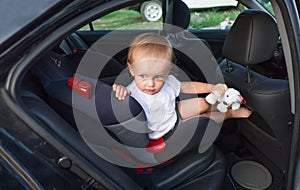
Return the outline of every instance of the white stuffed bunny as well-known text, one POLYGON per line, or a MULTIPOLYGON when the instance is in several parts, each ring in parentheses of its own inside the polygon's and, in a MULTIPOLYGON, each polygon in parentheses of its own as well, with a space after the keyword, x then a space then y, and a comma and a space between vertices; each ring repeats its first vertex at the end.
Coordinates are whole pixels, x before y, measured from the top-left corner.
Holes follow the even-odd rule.
POLYGON ((218 100, 219 104, 218 103, 217 108, 220 112, 224 113, 228 111, 228 107, 232 106, 231 107, 232 110, 236 110, 239 109, 241 104, 245 104, 245 100, 244 99, 241 95, 240 92, 233 88, 229 88, 225 93, 223 97, 222 98, 218 92, 215 92, 211 93, 205 98, 208 103, 214 105, 218 100))

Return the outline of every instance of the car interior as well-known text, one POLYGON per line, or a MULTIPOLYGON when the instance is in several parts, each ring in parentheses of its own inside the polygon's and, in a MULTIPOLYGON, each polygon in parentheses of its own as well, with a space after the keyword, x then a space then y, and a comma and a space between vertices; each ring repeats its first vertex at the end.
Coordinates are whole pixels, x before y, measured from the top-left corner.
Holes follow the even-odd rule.
MULTIPOLYGON (((127 85, 131 80, 126 69, 126 56, 130 40, 136 35, 146 31, 134 31, 121 35, 121 31, 114 32, 91 45, 77 32, 73 32, 38 59, 24 75, 20 92, 21 99, 33 118, 39 121, 40 126, 60 139, 69 147, 77 153, 78 158, 70 158, 74 163, 85 169, 100 183, 109 188, 116 189, 200 189, 236 189, 249 188, 249 184, 244 178, 246 172, 248 177, 263 176, 261 180, 256 179, 256 183, 250 185, 261 189, 277 187, 283 187, 284 176, 288 166, 288 157, 291 133, 290 128, 292 121, 288 80, 276 22, 274 18, 263 11, 251 9, 243 11, 237 18, 227 35, 222 48, 223 59, 216 61, 212 48, 206 39, 192 38, 186 30, 190 21, 190 10, 181 0, 173 0, 169 5, 163 31, 151 31, 166 36, 175 49, 176 65, 184 74, 179 76, 180 80, 191 80, 214 83, 224 82, 229 86, 239 90, 247 102, 246 106, 254 112, 248 119, 227 119, 221 126, 208 118, 200 117, 183 122, 182 125, 196 127, 206 131, 199 146, 195 149, 175 155, 171 142, 167 142, 164 152, 159 148, 151 152, 145 148, 148 144, 140 144, 149 138, 146 133, 146 118, 143 109, 133 98, 128 97, 123 101, 118 101, 114 96, 111 85, 116 81, 127 85), (144 132, 131 131, 126 126, 133 126, 144 132), (93 167, 81 162, 81 158, 87 160, 93 167), (251 170, 252 165, 260 170, 251 170), (174 154, 171 159, 165 155, 174 154), (110 42, 117 40, 118 44, 110 42), (136 153, 136 148, 142 149, 136 153)), ((186 98, 183 94, 180 98, 186 98)))

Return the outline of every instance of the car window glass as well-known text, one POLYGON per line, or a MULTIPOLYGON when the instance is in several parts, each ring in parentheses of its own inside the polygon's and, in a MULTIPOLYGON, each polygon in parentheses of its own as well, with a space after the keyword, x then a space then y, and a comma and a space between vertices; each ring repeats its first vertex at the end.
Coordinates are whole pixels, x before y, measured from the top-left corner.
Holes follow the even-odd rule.
POLYGON ((244 6, 240 5, 236 6, 216 7, 208 8, 194 9, 190 9, 191 16, 190 23, 188 28, 189 30, 198 29, 220 29, 225 30, 230 29, 231 26, 234 22, 237 17, 242 11, 246 9, 244 6))
POLYGON ((257 0, 259 3, 265 7, 268 12, 269 10, 269 14, 270 12, 274 17, 274 14, 275 16, 274 11, 271 4, 269 0, 257 0))
MULTIPOLYGON (((79 30, 137 30, 150 29, 159 30, 163 28, 162 17, 162 6, 160 1, 156 0, 151 0, 143 3, 139 3, 133 6, 128 7, 115 11, 95 20, 89 25, 84 26, 79 30)), ((245 7, 238 3, 234 0, 230 1, 226 1, 226 3, 222 3, 222 1, 210 1, 212 2, 204 1, 199 3, 192 2, 188 0, 183 0, 190 7, 191 18, 188 30, 199 29, 229 29, 240 12, 246 9, 245 7)))
POLYGON ((100 18, 95 20, 89 25, 84 26, 79 30, 135 30, 152 29, 157 30, 162 29, 163 24, 162 23, 162 18, 161 14, 162 14, 161 6, 156 6, 147 4, 146 8, 144 4, 138 3, 137 5, 124 8, 121 9, 108 14, 100 18), (91 24, 92 26, 94 28, 91 28, 91 24))

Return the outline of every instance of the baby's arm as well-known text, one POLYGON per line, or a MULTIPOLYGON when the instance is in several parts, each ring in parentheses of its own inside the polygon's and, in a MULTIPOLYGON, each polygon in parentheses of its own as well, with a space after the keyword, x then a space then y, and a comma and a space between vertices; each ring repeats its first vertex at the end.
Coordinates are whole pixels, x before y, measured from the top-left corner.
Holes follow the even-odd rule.
POLYGON ((112 89, 113 87, 113 89, 116 93, 116 98, 120 99, 118 100, 123 100, 125 99, 128 94, 129 96, 131 92, 127 90, 125 86, 120 85, 116 84, 113 84, 112 89))
POLYGON ((201 82, 181 82, 181 85, 180 92, 184 93, 195 94, 210 93, 214 91, 218 91, 222 96, 228 88, 226 84, 223 84, 219 83, 215 85, 201 82))

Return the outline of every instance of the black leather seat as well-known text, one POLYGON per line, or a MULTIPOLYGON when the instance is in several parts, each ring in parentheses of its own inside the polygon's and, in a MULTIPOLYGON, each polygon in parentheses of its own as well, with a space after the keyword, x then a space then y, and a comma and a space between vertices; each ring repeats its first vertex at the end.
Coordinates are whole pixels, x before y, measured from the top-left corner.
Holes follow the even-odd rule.
POLYGON ((146 171, 140 174, 136 168, 132 168, 122 167, 123 170, 145 189, 170 189, 175 188, 202 189, 219 189, 225 178, 226 168, 226 162, 221 152, 212 145, 218 133, 219 127, 215 122, 210 122, 209 118, 202 117, 189 120, 178 124, 182 126, 177 129, 192 128, 196 126, 197 129, 192 137, 189 132, 176 130, 175 134, 178 138, 166 140, 166 149, 162 152, 153 154, 148 152, 145 148, 148 144, 148 140, 145 115, 139 104, 133 99, 129 97, 123 101, 118 101, 114 96, 111 87, 98 81, 95 93, 96 110, 91 110, 91 105, 94 101, 83 98, 73 93, 73 105, 76 109, 75 114, 80 123, 77 123, 83 137, 88 144, 90 148, 96 152, 103 151, 97 147, 107 144, 103 139, 109 139, 99 129, 99 124, 97 120, 98 117, 104 128, 113 135, 115 143, 114 146, 108 145, 110 150, 118 150, 110 154, 117 158, 122 160, 116 160, 130 167, 137 167, 146 171), (177 139, 191 138, 191 140, 180 153, 176 151, 181 145, 177 139), (191 148, 195 141, 199 139, 203 139, 198 147, 191 148), (170 155, 179 153, 171 158, 170 155), (119 154, 120 149, 123 153, 119 154), (138 127, 138 132, 135 131, 138 127))
POLYGON ((271 16, 264 12, 256 10, 246 10, 239 15, 233 25, 225 41, 223 48, 223 54, 226 59, 220 64, 220 68, 224 77, 226 84, 239 90, 246 100, 249 107, 254 111, 250 118, 238 121, 239 132, 248 146, 254 153, 263 155, 275 163, 280 169, 284 170, 287 168, 288 158, 290 133, 289 124, 292 117, 290 105, 290 96, 288 80, 270 78, 252 70, 251 67, 270 60, 276 47, 278 38, 278 29, 275 21, 271 16))
MULTIPOLYGON (((137 185, 144 189, 170 189, 174 188, 203 189, 219 189, 224 182, 226 171, 226 162, 223 154, 212 144, 219 133, 220 126, 208 118, 204 117, 195 118, 178 124, 185 125, 179 128, 184 129, 190 128, 191 131, 184 130, 184 131, 177 130, 177 138, 182 139, 192 139, 185 149, 185 144, 175 143, 171 141, 166 141, 167 145, 165 151, 155 154, 148 152, 145 148, 148 143, 148 136, 146 132, 145 115, 141 107, 133 98, 129 97, 123 101, 118 101, 115 97, 113 92, 111 86, 98 80, 98 76, 94 70, 79 70, 80 73, 75 73, 75 77, 90 83, 92 86, 93 92, 90 98, 86 98, 71 90, 68 86, 69 75, 55 80, 48 80, 47 85, 43 86, 48 96, 66 106, 71 111, 57 114, 55 105, 50 106, 44 101, 34 94, 30 92, 23 93, 22 97, 25 104, 28 108, 43 124, 48 130, 55 131, 55 133, 75 150, 81 154, 91 163, 101 170, 109 173, 110 178, 114 178, 114 176, 120 176, 120 168, 123 176, 130 176, 131 180, 128 181, 127 187, 133 187, 132 181, 136 181, 137 185), (75 118, 77 130, 71 127, 60 115, 69 113, 73 112, 75 118), (199 147, 190 148, 195 142, 194 141, 200 142, 199 147), (138 173, 140 167, 148 172, 138 173), (119 163, 114 166, 107 162, 119 163), (184 149, 179 153, 178 146, 184 149), (193 129, 197 128, 194 136, 193 129), (109 157, 112 160, 104 160, 109 157), (135 150, 139 147, 139 151, 135 150)), ((94 62, 99 62, 99 57, 92 52, 88 51, 81 61, 83 68, 89 68, 94 62), (83 65, 86 62, 91 65, 83 65)), ((52 72, 60 72, 62 68, 54 66, 52 72)), ((121 180, 116 183, 127 183, 121 180)), ((51 61, 47 63, 54 65, 51 61)), ((38 76, 43 76, 40 72, 38 76)), ((49 75, 50 70, 47 70, 49 75)))
MULTIPOLYGON (((143 127, 145 116, 141 108, 134 99, 128 98, 124 101, 119 101, 114 97, 111 87, 99 81, 96 88, 97 93, 95 98, 98 104, 95 111, 91 105, 95 103, 92 99, 87 99, 75 93, 73 95, 73 100, 74 112, 79 131, 81 135, 64 120, 45 102, 33 93, 27 91, 23 92, 22 97, 23 101, 29 110, 37 119, 42 121, 43 127, 50 131, 54 131, 59 139, 72 146, 72 149, 82 155, 94 166, 100 170, 107 172, 108 176, 113 179, 117 176, 122 176, 126 179, 129 176, 132 180, 120 180, 116 181, 120 185, 125 187, 137 189, 137 185, 145 189, 170 189, 174 188, 183 189, 219 189, 224 180, 226 172, 226 164, 225 159, 221 152, 211 144, 212 142, 208 140, 208 145, 203 144, 204 149, 200 154, 197 149, 185 152, 161 165, 155 166, 149 165, 148 161, 164 162, 165 154, 173 151, 168 149, 170 147, 167 143, 167 148, 165 152, 157 154, 148 153, 145 149, 141 149, 142 154, 130 151, 130 147, 139 148, 147 146, 147 134, 139 133, 129 130, 123 126, 143 127), (129 167, 141 167, 144 166, 147 172, 138 173, 139 170, 129 167), (119 163, 114 166, 108 162, 119 163), (99 126, 98 116, 102 124, 99 126), (129 148, 122 145, 126 144, 129 148), (133 181, 138 184, 134 185, 133 181)), ((210 140, 210 129, 217 127, 215 123, 208 124, 209 118, 200 118, 200 120, 190 120, 185 127, 188 127, 196 122, 200 124, 199 129, 209 128, 205 134, 210 140)))

